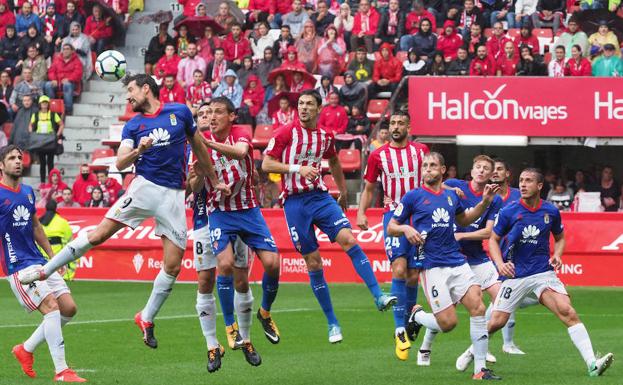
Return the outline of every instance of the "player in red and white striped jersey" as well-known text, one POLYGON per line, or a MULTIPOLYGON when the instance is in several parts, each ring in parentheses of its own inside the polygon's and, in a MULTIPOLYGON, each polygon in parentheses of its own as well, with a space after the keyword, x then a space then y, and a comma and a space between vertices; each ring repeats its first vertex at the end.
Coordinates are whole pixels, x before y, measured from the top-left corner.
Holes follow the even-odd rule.
MULTIPOLYGON (((390 134, 390 142, 378 148, 369 155, 367 169, 364 178, 366 182, 361 198, 357 218, 357 224, 363 230, 368 229, 368 222, 365 212, 371 205, 378 178, 380 178, 386 198, 385 212, 383 220, 384 234, 395 209, 400 202, 405 193, 420 186, 422 158, 430 152, 426 145, 409 140, 410 122, 409 116, 402 112, 395 112, 390 118, 389 126, 390 134)), ((406 319, 410 313, 411 308, 417 303, 418 277, 417 263, 414 246, 409 243, 405 237, 392 237, 385 235, 385 249, 392 266, 392 294, 397 297, 397 302, 394 308, 396 354, 399 359, 406 360, 410 346, 405 329, 406 319)))

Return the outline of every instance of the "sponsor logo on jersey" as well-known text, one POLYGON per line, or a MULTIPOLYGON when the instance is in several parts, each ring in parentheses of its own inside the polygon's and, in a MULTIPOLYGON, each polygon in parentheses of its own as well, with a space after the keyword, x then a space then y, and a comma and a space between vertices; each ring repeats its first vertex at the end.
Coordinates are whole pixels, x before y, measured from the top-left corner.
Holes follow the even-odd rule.
POLYGON ((432 218, 435 223, 432 226, 433 228, 438 227, 449 227, 449 223, 448 223, 450 218, 449 214, 447 210, 443 208, 436 208, 432 214, 432 218))
POLYGON ((30 218, 30 214, 28 210, 25 206, 21 205, 20 205, 14 209, 13 213, 13 217, 14 221, 13 226, 16 227, 26 226, 27 225, 30 218))
POLYGON ((144 263, 144 257, 139 253, 138 253, 134 255, 132 259, 132 263, 137 274, 139 274, 141 270, 144 263))
POLYGON ((153 141, 153 146, 165 146, 170 144, 170 136, 169 132, 165 129, 161 128, 155 128, 149 135, 149 136, 153 141))
POLYGON ((12 244, 10 236, 8 233, 5 233, 5 238, 8 252, 9 256, 9 264, 13 264, 17 262, 17 256, 13 247, 12 244))
POLYGON ((536 239, 539 235, 540 231, 536 226, 532 225, 527 225, 522 231, 522 238, 521 243, 525 243, 536 244, 538 243, 536 239))

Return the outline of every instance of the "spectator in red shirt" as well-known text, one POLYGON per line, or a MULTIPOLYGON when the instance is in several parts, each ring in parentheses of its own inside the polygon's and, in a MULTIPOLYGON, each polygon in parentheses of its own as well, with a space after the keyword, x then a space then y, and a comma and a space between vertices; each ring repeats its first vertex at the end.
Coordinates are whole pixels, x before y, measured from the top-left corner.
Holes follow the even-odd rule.
POLYGON ((344 107, 339 104, 339 97, 337 93, 333 93, 329 95, 329 104, 322 108, 317 125, 329 131, 333 131, 333 135, 345 133, 348 125, 348 115, 344 107))
POLYGON ((160 89, 159 98, 160 102, 165 104, 170 103, 179 103, 184 104, 186 103, 185 94, 184 90, 173 75, 166 75, 164 79, 163 85, 160 89))
POLYGON ((108 201, 111 206, 118 200, 119 194, 123 188, 121 184, 114 178, 110 178, 108 175, 108 169, 100 169, 95 172, 99 185, 102 190, 104 200, 108 201))
POLYGON ((16 21, 15 15, 8 7, 8 0, 0 0, 0 36, 4 37, 5 35, 6 27, 9 25, 15 25, 16 21))
POLYGON ((413 11, 407 15, 405 25, 405 32, 407 33, 400 38, 400 51, 408 51, 412 44, 413 37, 418 31, 421 20, 428 19, 431 23, 431 30, 434 34, 436 31, 436 21, 435 17, 432 13, 425 9, 423 2, 420 0, 415 0, 413 7, 413 11))
POLYGON ((245 120, 249 123, 255 125, 255 119, 262 108, 265 94, 258 75, 252 74, 247 78, 247 85, 243 92, 241 108, 240 107, 239 115, 247 115, 251 120, 245 120))
POLYGON ((565 76, 592 76, 592 66, 590 60, 583 56, 583 53, 580 45, 576 44, 571 47, 571 54, 572 56, 567 63, 566 67, 565 76))
POLYGON ((402 65, 399 60, 394 57, 392 51, 392 46, 387 43, 383 43, 380 48, 381 58, 374 63, 374 67, 372 79, 369 90, 369 95, 372 97, 378 93, 386 91, 394 92, 402 76, 402 65))
POLYGON ((300 93, 301 92, 308 89, 313 89, 315 84, 314 83, 306 82, 302 72, 298 71, 294 71, 292 75, 292 81, 290 87, 290 92, 300 93))
POLYGON ((158 79, 162 79, 166 76, 169 75, 177 76, 178 68, 179 63, 181 59, 176 53, 175 45, 171 44, 167 44, 165 48, 165 55, 160 58, 157 62, 155 66, 154 74, 158 79))
POLYGON ((183 6, 183 16, 187 16, 186 17, 195 15, 197 6, 201 3, 202 3, 203 0, 178 0, 178 3, 183 6))
POLYGON ((380 15, 374 7, 372 7, 369 0, 360 0, 358 11, 354 17, 354 21, 351 38, 351 50, 354 51, 360 46, 365 46, 368 53, 372 53, 374 48, 374 37, 377 31, 380 19, 380 15))
POLYGON ((529 46, 532 51, 537 53, 540 52, 540 48, 538 38, 533 35, 531 26, 524 23, 520 30, 520 35, 515 38, 515 44, 518 50, 522 45, 529 46))
POLYGON ((252 55, 251 45, 248 39, 242 34, 241 24, 235 23, 231 25, 231 33, 222 41, 222 47, 224 50, 226 60, 232 63, 235 70, 239 69, 245 56, 252 55))
POLYGON ((279 100, 279 109, 273 113, 271 117, 272 119, 273 130, 277 130, 284 126, 294 122, 296 118, 296 114, 295 110, 291 107, 290 102, 287 96, 282 96, 279 100))
POLYGON ((515 76, 519 59, 516 49, 512 41, 507 41, 504 46, 504 54, 498 57, 496 61, 497 76, 515 76))
POLYGON ((62 199, 62 193, 64 189, 68 187, 66 183, 63 182, 61 173, 58 169, 54 168, 49 171, 47 183, 41 183, 39 186, 40 199, 37 202, 36 206, 40 208, 45 207, 48 201, 53 200, 60 202, 62 199))
POLYGON ((74 198, 75 202, 76 202, 83 206, 85 202, 91 199, 91 193, 94 187, 97 187, 99 184, 96 177, 90 170, 88 164, 82 164, 80 167, 80 173, 76 177, 76 179, 73 185, 74 198))
POLYGON ((446 20, 444 23, 444 33, 438 37, 437 46, 437 50, 441 52, 444 58, 444 61, 449 62, 456 59, 458 50, 463 44, 463 40, 460 34, 457 33, 453 20, 446 20))
POLYGON ((204 35, 201 39, 197 41, 197 47, 199 51, 199 55, 204 59, 206 63, 210 63, 214 58, 214 49, 221 47, 221 39, 215 35, 211 26, 206 26, 204 29, 204 35))
POLYGON ((304 64, 298 60, 298 49, 294 46, 290 46, 287 48, 287 52, 283 61, 280 68, 296 69, 303 70, 307 70, 304 64))
POLYGON ((87 18, 84 33, 89 36, 92 50, 98 55, 104 51, 110 39, 113 35, 113 31, 110 24, 111 20, 111 17, 103 18, 101 5, 93 5, 93 15, 87 18))
POLYGON ((194 80, 193 84, 189 85, 186 91, 186 103, 195 116, 196 110, 202 103, 206 103, 210 101, 212 97, 212 90, 209 83, 204 80, 204 76, 202 70, 196 69, 193 74, 194 80))
POLYGON ((477 49, 477 53, 475 58, 472 61, 470 65, 470 76, 495 76, 496 72, 496 68, 495 63, 492 58, 488 55, 486 45, 480 45, 477 49))
POLYGON ((267 22, 270 24, 274 23, 276 9, 276 5, 274 0, 250 0, 247 8, 249 12, 246 15, 246 28, 251 30, 256 22, 267 22))
POLYGON ((488 53, 495 60, 504 55, 505 46, 506 42, 512 42, 511 38, 505 34, 503 26, 501 22, 496 22, 493 26, 493 34, 487 40, 486 45, 488 53))
POLYGON ((479 45, 486 45, 486 39, 482 33, 482 27, 478 24, 473 24, 470 28, 470 33, 468 37, 464 39, 464 45, 469 55, 471 59, 476 55, 476 51, 479 45))
POLYGON ((73 110, 73 102, 74 92, 79 86, 82 79, 82 64, 78 56, 74 51, 74 47, 70 44, 66 43, 62 47, 61 53, 55 56, 51 66, 48 70, 48 80, 44 86, 46 95, 52 98, 56 98, 56 89, 62 89, 66 114, 71 114, 73 110))

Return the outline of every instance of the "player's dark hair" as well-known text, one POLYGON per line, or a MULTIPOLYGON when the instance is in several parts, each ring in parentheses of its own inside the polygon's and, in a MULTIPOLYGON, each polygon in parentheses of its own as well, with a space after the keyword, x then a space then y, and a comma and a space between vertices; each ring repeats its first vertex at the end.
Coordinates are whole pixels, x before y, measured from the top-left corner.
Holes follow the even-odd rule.
POLYGON ((20 154, 21 155, 23 154, 23 150, 19 147, 15 145, 11 144, 6 146, 1 149, 0 150, 0 161, 4 163, 6 156, 15 150, 17 150, 20 154))
POLYGON ((138 87, 142 87, 147 84, 154 98, 158 98, 159 94, 159 88, 155 81, 151 76, 144 74, 136 74, 131 76, 126 76, 122 81, 123 85, 127 87, 130 83, 134 81, 138 87))
POLYGON ((439 161, 440 165, 441 166, 445 166, 445 159, 441 153, 432 151, 428 154, 425 155, 424 158, 433 157, 437 159, 439 161))
POLYGON ((209 104, 211 105, 216 104, 220 104, 225 105, 226 109, 229 114, 237 112, 235 107, 229 98, 222 96, 220 96, 212 99, 209 104))
POLYGON ((493 159, 494 163, 502 163, 505 169, 509 171, 511 170, 511 166, 510 163, 509 163, 502 158, 498 157, 497 157, 493 159))
POLYGON ((313 96, 316 101, 318 107, 320 107, 322 104, 322 99, 320 95, 316 90, 312 89, 310 89, 302 91, 298 99, 299 101, 301 97, 306 96, 313 96))
POLYGON ((410 116, 408 113, 408 112, 398 109, 392 113, 392 116, 400 116, 405 117, 407 121, 410 121, 410 116))
POLYGON ((544 181, 544 177, 543 173, 540 169, 533 167, 530 167, 523 169, 521 173, 527 172, 528 173, 532 173, 536 175, 537 183, 543 183, 544 181))

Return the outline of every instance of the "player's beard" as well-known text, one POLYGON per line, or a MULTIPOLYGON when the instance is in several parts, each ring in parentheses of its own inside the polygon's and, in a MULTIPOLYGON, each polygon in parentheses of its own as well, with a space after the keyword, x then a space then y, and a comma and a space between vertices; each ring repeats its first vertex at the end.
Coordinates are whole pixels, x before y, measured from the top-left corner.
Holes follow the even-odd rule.
POLYGON ((396 143, 398 143, 403 142, 406 137, 407 137, 408 133, 404 133, 404 134, 399 131, 394 131, 396 132, 392 132, 391 136, 393 141, 396 143))
POLYGON ((136 99, 134 99, 135 103, 131 105, 134 112, 143 113, 145 112, 148 106, 148 102, 146 98, 141 102, 139 103, 140 102, 136 99))
POLYGON ((23 170, 24 169, 18 168, 20 169, 16 168, 14 171, 10 171, 6 170, 3 171, 4 176, 8 179, 16 181, 17 180, 22 176, 23 170))

